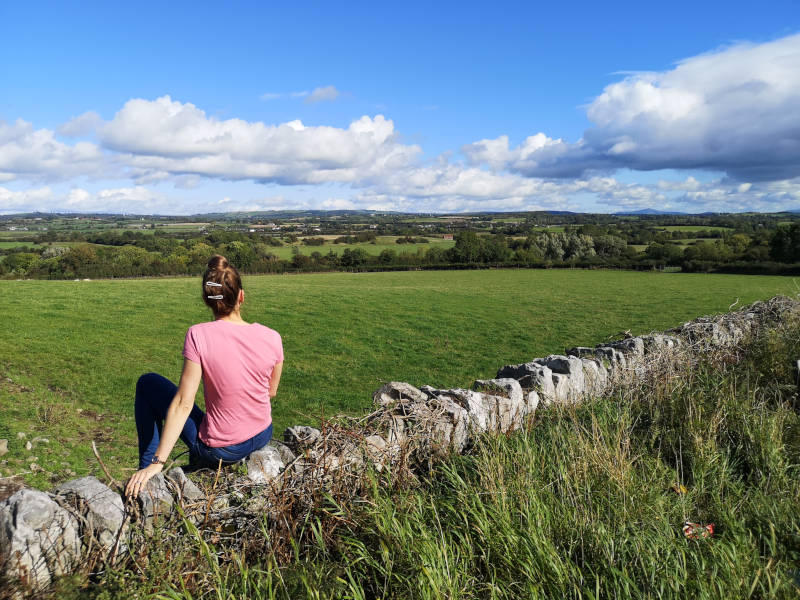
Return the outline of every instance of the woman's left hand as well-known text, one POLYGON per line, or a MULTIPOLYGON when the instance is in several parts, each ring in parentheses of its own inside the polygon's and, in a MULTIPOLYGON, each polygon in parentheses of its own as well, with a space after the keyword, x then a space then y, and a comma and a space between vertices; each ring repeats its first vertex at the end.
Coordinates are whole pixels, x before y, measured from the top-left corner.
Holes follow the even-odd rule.
POLYGON ((163 465, 159 463, 152 464, 136 472, 130 479, 126 487, 126 497, 136 497, 142 490, 146 484, 153 476, 161 471, 163 467, 163 465))

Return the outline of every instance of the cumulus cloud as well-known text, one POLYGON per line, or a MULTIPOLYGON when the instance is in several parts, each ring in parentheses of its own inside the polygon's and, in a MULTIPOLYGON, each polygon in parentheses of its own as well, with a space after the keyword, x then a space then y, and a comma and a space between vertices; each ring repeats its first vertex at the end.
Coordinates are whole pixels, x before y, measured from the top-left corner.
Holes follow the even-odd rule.
POLYGON ((80 115, 69 120, 58 128, 58 134, 65 137, 81 137, 89 135, 93 133, 98 125, 103 121, 99 114, 93 111, 88 111, 80 115))
POLYGON ((125 161, 139 181, 156 181, 170 176, 193 175, 234 180, 242 179, 289 184, 363 181, 384 171, 399 168, 414 162, 421 151, 419 147, 398 143, 393 122, 380 115, 373 117, 364 116, 352 122, 346 129, 326 126, 308 127, 298 120, 276 125, 238 119, 220 120, 208 116, 193 104, 173 101, 168 95, 153 101, 139 99, 129 100, 113 119, 97 128, 104 147, 125 155, 125 161))
POLYGON ((42 210, 46 208, 51 202, 53 195, 50 187, 44 187, 36 189, 18 190, 11 190, 0 186, 0 214, 4 214, 42 210))
POLYGON ((11 124, 0 121, 0 181, 9 181, 15 179, 48 180, 59 179, 96 173, 102 168, 104 157, 99 147, 93 143, 84 141, 72 145, 66 144, 56 139, 53 131, 48 129, 35 129, 32 124, 19 119, 11 124))
POLYGON ((332 85, 321 87, 317 87, 306 97, 305 102, 308 103, 316 103, 326 101, 334 101, 340 96, 340 92, 332 85))
POLYGON ((505 136, 492 140, 483 140, 466 148, 465 152, 471 160, 484 162, 494 169, 503 168, 532 177, 578 177, 591 170, 612 170, 625 167, 633 170, 678 169, 701 169, 724 172, 733 177, 746 180, 773 180, 790 179, 800 175, 800 34, 761 44, 740 44, 683 60, 670 71, 635 73, 609 86, 587 107, 587 116, 593 124, 578 142, 568 143, 537 134, 516 148, 509 148, 505 136))
POLYGON ((0 187, 0 214, 6 213, 44 211, 124 213, 172 213, 175 202, 161 194, 140 186, 100 189, 93 192, 80 187, 71 188, 65 193, 55 193, 49 186, 44 187, 18 191, 0 187))

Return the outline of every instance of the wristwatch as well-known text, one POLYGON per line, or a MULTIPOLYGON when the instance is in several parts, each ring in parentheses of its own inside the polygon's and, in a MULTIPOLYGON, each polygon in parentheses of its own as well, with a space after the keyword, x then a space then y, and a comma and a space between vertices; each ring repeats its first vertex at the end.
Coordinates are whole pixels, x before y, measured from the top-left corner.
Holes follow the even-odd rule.
POLYGON ((166 463, 166 461, 159 459, 160 458, 156 455, 152 458, 151 464, 158 464, 165 465, 166 463))

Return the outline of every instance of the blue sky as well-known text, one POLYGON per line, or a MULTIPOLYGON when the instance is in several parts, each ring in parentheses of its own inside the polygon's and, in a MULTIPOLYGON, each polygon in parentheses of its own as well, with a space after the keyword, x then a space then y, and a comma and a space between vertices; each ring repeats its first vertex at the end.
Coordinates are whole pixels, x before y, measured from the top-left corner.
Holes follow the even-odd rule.
POLYGON ((693 2, 624 2, 250 3, 38 3, 0 3, 0 213, 33 210, 186 213, 241 209, 300 208, 366 208, 420 211, 563 209, 607 212, 650 206, 684 211, 800 208, 800 9, 795 2, 693 2))

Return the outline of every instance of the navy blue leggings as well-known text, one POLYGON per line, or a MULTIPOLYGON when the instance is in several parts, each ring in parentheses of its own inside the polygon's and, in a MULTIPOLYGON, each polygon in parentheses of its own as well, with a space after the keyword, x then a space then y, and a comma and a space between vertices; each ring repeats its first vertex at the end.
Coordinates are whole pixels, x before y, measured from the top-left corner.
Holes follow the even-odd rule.
MULTIPOLYGON (((141 376, 137 382, 134 407, 139 447, 140 469, 150 465, 160 442, 161 431, 170 405, 177 391, 177 386, 167 379, 157 373, 148 373, 141 376)), ((212 466, 217 466, 221 459, 224 463, 238 462, 254 451, 266 445, 272 437, 272 425, 248 440, 240 443, 219 448, 210 448, 199 439, 198 432, 205 415, 203 411, 195 405, 185 423, 179 438, 189 447, 191 459, 212 466)))

